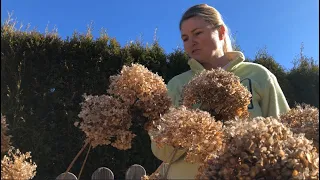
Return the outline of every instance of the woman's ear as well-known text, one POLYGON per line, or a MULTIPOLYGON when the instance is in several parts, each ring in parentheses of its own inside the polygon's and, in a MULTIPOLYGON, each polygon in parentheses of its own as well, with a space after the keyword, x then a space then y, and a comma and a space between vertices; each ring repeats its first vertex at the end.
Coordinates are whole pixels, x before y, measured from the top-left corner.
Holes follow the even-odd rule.
POLYGON ((224 39, 226 35, 226 29, 224 25, 223 25, 218 28, 219 36, 219 40, 224 40, 224 39))

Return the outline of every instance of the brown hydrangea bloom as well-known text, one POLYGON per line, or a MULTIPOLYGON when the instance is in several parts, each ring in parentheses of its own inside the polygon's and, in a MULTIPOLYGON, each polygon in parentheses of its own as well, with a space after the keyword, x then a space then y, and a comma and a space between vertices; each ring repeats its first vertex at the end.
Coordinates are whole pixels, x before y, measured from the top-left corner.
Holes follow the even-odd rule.
POLYGON ((316 147, 319 148, 319 110, 315 107, 313 107, 309 105, 298 105, 294 108, 293 108, 288 112, 280 116, 281 121, 289 127, 295 133, 301 133, 305 134, 306 138, 313 141, 316 147))
POLYGON ((2 154, 9 150, 11 142, 10 144, 10 136, 7 135, 8 127, 7 123, 6 125, 6 120, 5 115, 4 117, 1 113, 1 154, 2 154))
POLYGON ((135 136, 131 131, 123 130, 119 130, 115 136, 117 137, 115 141, 111 144, 112 146, 117 148, 118 149, 126 150, 131 148, 131 144, 132 140, 135 136))
POLYGON ((33 162, 32 161, 31 157, 30 152, 25 153, 25 154, 21 153, 19 149, 16 149, 12 148, 10 149, 9 149, 8 153, 9 154, 4 156, 1 162, 1 179, 17 179, 22 180, 31 179, 36 175, 36 171, 37 165, 33 162))
MULTIPOLYGON (((106 95, 96 96, 88 95, 84 94, 85 102, 81 103, 82 109, 79 115, 78 115, 82 120, 79 127, 86 135, 87 139, 84 141, 90 142, 93 148, 99 145, 108 145, 110 144, 115 147, 122 150, 131 149, 131 140, 136 136, 129 131, 129 129, 131 126, 131 117, 129 113, 128 106, 121 102, 115 98, 106 95), (111 142, 115 139, 115 142, 111 142)), ((79 126, 79 122, 75 122, 75 126, 79 126)))
POLYGON ((237 116, 243 118, 250 116, 247 110, 247 107, 250 103, 251 93, 240 83, 240 79, 236 75, 221 68, 210 70, 205 70, 200 73, 193 78, 184 88, 182 98, 182 104, 188 107, 191 107, 195 104, 202 104, 201 109, 209 112, 214 115, 216 120, 227 120, 235 118, 237 116))
POLYGON ((197 176, 198 179, 282 179, 319 179, 319 155, 314 148, 311 141, 305 138, 302 134, 298 135, 294 135, 289 129, 276 119, 272 118, 267 118, 257 117, 252 120, 246 121, 230 121, 225 129, 226 136, 228 140, 226 150, 224 154, 218 157, 206 161, 205 171, 197 176))
POLYGON ((199 162, 203 162, 210 154, 215 155, 219 153, 223 148, 223 135, 222 124, 220 121, 216 122, 214 118, 207 112, 196 109, 197 110, 188 109, 184 106, 174 108, 170 108, 169 112, 163 115, 157 127, 158 131, 154 133, 154 141, 161 146, 161 145, 165 144, 170 145, 175 147, 179 147, 187 149, 187 154, 185 160, 191 163, 199 162))
POLYGON ((124 65, 120 74, 115 76, 111 76, 110 79, 111 83, 109 87, 108 93, 115 96, 119 97, 130 106, 132 105, 142 111, 143 115, 149 119, 150 121, 159 119, 160 115, 164 113, 168 110, 171 105, 171 101, 168 95, 166 86, 162 77, 149 71, 147 68, 142 65, 138 64, 133 64, 129 67, 124 65))

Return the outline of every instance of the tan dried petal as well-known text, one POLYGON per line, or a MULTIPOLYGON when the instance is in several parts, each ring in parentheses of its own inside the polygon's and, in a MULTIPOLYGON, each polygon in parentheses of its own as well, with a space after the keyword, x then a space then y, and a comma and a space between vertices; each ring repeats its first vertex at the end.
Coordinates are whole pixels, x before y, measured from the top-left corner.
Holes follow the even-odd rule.
POLYGON ((149 176, 145 175, 142 177, 141 176, 141 180, 159 180, 163 179, 160 174, 161 173, 153 173, 149 176))
POLYGON ((33 162, 32 161, 31 157, 30 152, 25 153, 25 154, 21 153, 19 149, 10 148, 8 152, 8 155, 4 155, 4 156, 1 162, 1 179, 31 179, 36 175, 36 171, 37 165, 33 162))
POLYGON ((315 107, 309 105, 303 104, 302 105, 298 105, 294 108, 293 108, 288 112, 284 114, 282 114, 280 118, 282 122, 292 129, 291 130, 295 133, 301 133, 305 134, 306 138, 313 141, 318 150, 319 146, 319 110, 315 107))
POLYGON ((124 150, 131 149, 131 144, 132 140, 136 135, 133 134, 129 131, 122 131, 124 132, 119 132, 119 134, 117 134, 117 138, 115 142, 111 144, 112 146, 118 148, 116 149, 124 150))

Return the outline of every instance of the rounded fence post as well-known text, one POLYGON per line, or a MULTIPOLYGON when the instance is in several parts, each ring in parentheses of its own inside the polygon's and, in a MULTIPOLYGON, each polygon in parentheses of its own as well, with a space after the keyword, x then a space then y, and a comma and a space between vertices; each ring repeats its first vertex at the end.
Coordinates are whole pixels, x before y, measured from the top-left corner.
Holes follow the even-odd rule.
POLYGON ((114 175, 112 171, 109 168, 103 167, 99 168, 92 174, 91 180, 114 180, 114 175))
POLYGON ((77 180, 77 178, 73 173, 67 172, 68 173, 63 173, 58 176, 55 180, 77 180))
POLYGON ((146 176, 146 170, 141 165, 135 164, 133 165, 126 171, 125 180, 141 180, 141 176, 142 178, 145 174, 146 176))

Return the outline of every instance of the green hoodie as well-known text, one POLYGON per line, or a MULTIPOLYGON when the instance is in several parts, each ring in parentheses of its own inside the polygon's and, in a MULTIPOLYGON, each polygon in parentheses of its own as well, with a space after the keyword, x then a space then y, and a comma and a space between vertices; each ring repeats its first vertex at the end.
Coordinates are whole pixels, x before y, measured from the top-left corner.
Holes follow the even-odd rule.
MULTIPOLYGON (((244 61, 244 56, 241 52, 233 51, 225 54, 231 61, 223 68, 226 70, 233 73, 239 77, 242 84, 248 88, 252 95, 252 99, 248 109, 251 118, 259 116, 266 117, 270 116, 277 117, 281 114, 289 111, 289 106, 275 76, 266 68, 261 65, 244 61)), ((193 164, 185 162, 184 157, 186 150, 178 150, 172 158, 174 148, 171 146, 165 146, 160 149, 152 139, 152 132, 149 132, 151 140, 151 147, 154 155, 165 163, 171 163, 167 176, 167 179, 195 179, 198 170, 199 164, 193 164)), ((179 107, 179 103, 183 87, 186 84, 193 78, 195 74, 200 72, 205 69, 200 63, 193 59, 189 59, 188 63, 191 69, 190 70, 174 77, 169 81, 167 86, 169 95, 172 99, 174 105, 179 107)), ((160 172, 165 172, 164 168, 168 165, 162 166, 160 172)))

